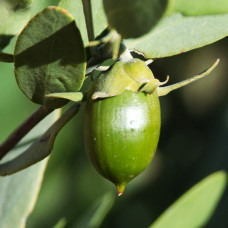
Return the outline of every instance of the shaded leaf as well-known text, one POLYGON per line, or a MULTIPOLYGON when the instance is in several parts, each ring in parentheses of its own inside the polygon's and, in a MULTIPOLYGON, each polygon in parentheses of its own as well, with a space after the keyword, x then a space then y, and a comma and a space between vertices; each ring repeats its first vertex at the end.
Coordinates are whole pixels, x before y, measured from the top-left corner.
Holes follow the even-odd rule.
POLYGON ((15 49, 15 73, 18 84, 20 88, 27 97, 34 102, 52 108, 57 108, 62 106, 66 102, 63 100, 46 98, 45 95, 47 94, 59 92, 75 92, 80 89, 84 80, 86 63, 85 62, 85 53, 82 40, 79 32, 71 15, 64 10, 58 7, 48 7, 31 20, 22 32, 18 38, 15 49))
POLYGON ((137 39, 129 39, 125 41, 128 48, 132 48, 144 53, 148 58, 159 58, 178 54, 189 51, 193 49, 199 48, 217 41, 227 36, 228 34, 228 14, 208 16, 190 17, 186 17, 179 14, 175 14, 170 16, 165 17, 154 30, 148 34, 144 36, 137 39))
POLYGON ((207 222, 215 209, 220 198, 225 188, 227 181, 227 177, 225 172, 221 171, 210 175, 194 186, 189 190, 182 196, 161 215, 149 228, 168 228, 166 227, 173 228, 190 228, 203 227, 207 222))
MULTIPOLYGON (((47 159, 29 168, 14 175, 5 177, 0 177, 0 228, 9 228, 13 227, 20 228, 25 227, 26 219, 33 209, 41 186, 43 175, 47 161, 47 159)), ((53 123, 58 116, 54 112, 33 129, 27 136, 27 140, 38 136, 48 127, 53 123)), ((20 153, 30 145, 26 145, 15 150, 4 158, 3 162, 13 158, 16 154, 20 153)))
POLYGON ((1 0, 0 3, 0 48, 3 49, 9 42, 12 37, 20 32, 29 19, 31 10, 32 0, 1 0))
POLYGON ((172 1, 174 2, 172 9, 171 8, 170 12, 179 12, 185 15, 193 16, 193 15, 197 16, 201 15, 220 14, 228 13, 228 1, 226 0, 193 0, 189 1, 183 0, 176 0, 172 1))
MULTIPOLYGON (((86 45, 88 44, 88 40, 86 26, 83 10, 82 0, 61 0, 59 4, 59 6, 65 9, 72 14, 81 33, 84 44, 86 45)), ((92 5, 92 11, 94 30, 95 36, 97 36, 106 28, 107 24, 107 22, 105 14, 103 8, 103 4, 102 0, 93 0, 91 1, 92 5)))
POLYGON ((162 17, 167 9, 169 1, 167 0, 103 0, 104 6, 105 11, 108 19, 109 24, 114 28, 125 38, 130 38, 142 36, 150 31, 162 17))
POLYGON ((91 228, 96 228, 100 227, 101 224, 105 217, 112 207, 114 203, 114 195, 111 193, 106 193, 103 197, 98 200, 82 218, 77 224, 75 224, 74 228, 86 228, 84 227, 91 228))

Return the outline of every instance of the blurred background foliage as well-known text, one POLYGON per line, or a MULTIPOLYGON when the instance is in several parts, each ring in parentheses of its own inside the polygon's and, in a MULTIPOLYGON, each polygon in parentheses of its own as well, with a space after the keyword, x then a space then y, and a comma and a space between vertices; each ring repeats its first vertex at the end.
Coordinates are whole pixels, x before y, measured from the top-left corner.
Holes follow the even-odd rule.
MULTIPOLYGON (((150 166, 138 177, 127 186, 125 194, 118 198, 114 186, 99 175, 92 166, 86 154, 82 135, 83 129, 83 107, 78 115, 66 125, 57 138, 54 149, 49 161, 38 200, 34 210, 28 220, 27 228, 53 227, 62 217, 66 219, 67 223, 66 227, 81 227, 78 223, 98 199, 109 193, 114 199, 114 205, 100 227, 105 228, 123 228, 127 227, 136 228, 148 227, 165 209, 194 184, 213 172, 222 169, 228 171, 228 79, 227 75, 228 67, 228 40, 227 38, 213 44, 190 52, 175 56, 156 60, 150 65, 155 76, 161 80, 165 80, 166 75, 170 75, 170 84, 180 81, 202 71, 211 65, 218 58, 222 59, 220 64, 207 78, 160 98, 162 117, 162 124, 160 140, 155 157, 150 166)), ((0 111, 0 140, 3 141, 11 131, 36 109, 37 105, 31 103, 17 87, 13 71, 13 64, 0 63, 0 102, 1 106, 0 111)), ((211 228, 228 228, 228 190, 226 190, 215 212, 206 227, 211 228)), ((41 0, 34 3, 33 15, 49 5, 57 5, 58 0, 41 0)), ((4 51, 12 54, 15 44, 15 38, 4 51)))

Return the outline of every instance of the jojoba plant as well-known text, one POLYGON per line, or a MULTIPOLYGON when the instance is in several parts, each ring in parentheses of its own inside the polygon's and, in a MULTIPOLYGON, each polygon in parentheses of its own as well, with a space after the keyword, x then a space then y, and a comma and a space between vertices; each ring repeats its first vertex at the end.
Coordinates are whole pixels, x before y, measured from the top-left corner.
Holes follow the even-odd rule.
MULTIPOLYGON (((61 107, 70 100, 77 103, 71 108, 45 132, 43 136, 32 144, 28 149, 13 160, 0 164, 0 172, 2 176, 12 174, 29 166, 41 160, 50 154, 53 147, 56 136, 61 129, 79 110, 80 102, 86 101, 85 121, 85 141, 89 156, 99 173, 114 183, 117 187, 120 196, 126 184, 146 168, 154 155, 158 142, 160 131, 160 108, 158 98, 172 91, 206 75, 212 71, 218 63, 218 59, 213 66, 204 72, 189 79, 173 85, 162 87, 168 80, 161 82, 155 78, 148 66, 153 60, 143 57, 143 61, 138 58, 133 58, 130 51, 121 39, 121 34, 118 33, 118 22, 113 24, 116 30, 109 25, 94 41, 93 28, 91 17, 91 6, 88 1, 83 1, 86 23, 90 42, 87 48, 87 63, 86 65, 85 50, 79 29, 74 22, 74 18, 64 9, 52 6, 45 9, 29 21, 18 37, 15 47, 14 57, 9 54, 1 53, 2 62, 14 62, 16 79, 19 87, 26 96, 33 102, 42 106, 35 112, 0 146, 0 158, 4 157, 37 123, 55 109, 61 107), (88 92, 79 92, 86 76, 91 76, 96 70, 100 73, 88 92), (104 61, 112 58, 114 63, 107 67, 101 66, 104 61), (37 25, 42 29, 36 34, 37 25), (61 62, 56 61, 60 55, 61 62), (54 31, 52 23, 56 23, 54 31), (70 35, 72 40, 66 38, 70 35)), ((164 13, 169 7, 168 1, 162 1, 164 13)), ((109 12, 108 2, 105 1, 105 9, 109 12)), ((154 22, 162 18, 162 12, 154 22)), ((135 36, 131 30, 131 37, 135 36)))
POLYGON ((49 155, 53 148, 56 136, 69 120, 77 114, 82 103, 85 103, 84 122, 84 138, 86 149, 94 167, 102 176, 117 186, 118 196, 122 194, 127 184, 147 167, 154 156, 159 140, 161 121, 159 97, 186 85, 207 75, 217 66, 219 59, 208 69, 188 79, 172 85, 167 85, 169 77, 162 83, 153 74, 153 60, 182 53, 216 41, 228 35, 227 19, 224 15, 224 10, 210 3, 205 7, 197 1, 191 1, 190 6, 178 0, 132 0, 130 8, 128 0, 101 0, 97 1, 85 0, 80 1, 60 0, 58 6, 50 6, 29 19, 29 15, 32 5, 32 0, 12 1, 3 0, 0 4, 0 61, 14 64, 15 79, 19 88, 30 101, 40 105, 38 109, 16 129, 0 146, 0 159, 7 155, 39 122, 56 109, 60 109, 70 101, 74 104, 63 113, 39 138, 34 140, 23 152, 12 159, 0 163, 0 176, 10 175, 26 168, 40 161, 49 155), (4 49, 15 35, 16 42, 13 54, 5 53, 4 49), (89 82, 89 89, 82 87, 85 81, 89 82), (220 14, 216 18, 209 15, 220 14))

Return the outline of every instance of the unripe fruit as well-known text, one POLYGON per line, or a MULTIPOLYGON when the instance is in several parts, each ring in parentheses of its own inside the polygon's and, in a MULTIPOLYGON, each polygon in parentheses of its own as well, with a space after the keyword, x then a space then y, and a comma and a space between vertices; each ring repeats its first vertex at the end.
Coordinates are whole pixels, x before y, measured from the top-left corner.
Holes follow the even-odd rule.
POLYGON ((158 142, 160 130, 160 109, 158 97, 155 91, 152 95, 142 92, 136 93, 131 91, 126 91, 120 95, 114 97, 96 100, 90 99, 86 105, 85 120, 85 140, 87 151, 92 162, 95 167, 100 174, 115 184, 120 195, 122 193, 127 183, 145 169, 150 162, 155 152, 158 142))
POLYGON ((137 59, 133 59, 127 62, 117 62, 111 69, 97 78, 88 97, 85 111, 84 128, 84 136, 87 152, 96 170, 104 177, 114 183, 117 187, 120 196, 123 192, 126 184, 144 170, 148 165, 152 159, 157 147, 160 131, 160 108, 158 96, 165 95, 171 91, 180 87, 188 84, 195 80, 203 77, 212 71, 218 63, 218 61, 210 68, 202 73, 192 78, 170 86, 164 87, 158 87, 163 84, 156 80, 144 61, 137 59))

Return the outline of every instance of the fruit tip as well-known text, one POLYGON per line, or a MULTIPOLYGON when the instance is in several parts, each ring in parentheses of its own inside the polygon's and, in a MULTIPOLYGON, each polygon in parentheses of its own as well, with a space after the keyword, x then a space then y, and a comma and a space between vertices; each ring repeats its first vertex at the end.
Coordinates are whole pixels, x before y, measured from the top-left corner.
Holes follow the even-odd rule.
POLYGON ((119 184, 121 185, 117 185, 118 196, 121 196, 124 192, 125 186, 127 185, 123 184, 119 184))
POLYGON ((118 196, 121 196, 123 193, 124 192, 118 192, 118 196))

